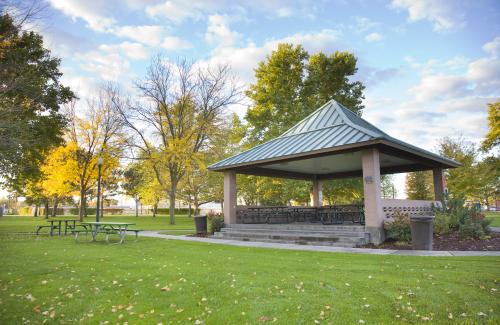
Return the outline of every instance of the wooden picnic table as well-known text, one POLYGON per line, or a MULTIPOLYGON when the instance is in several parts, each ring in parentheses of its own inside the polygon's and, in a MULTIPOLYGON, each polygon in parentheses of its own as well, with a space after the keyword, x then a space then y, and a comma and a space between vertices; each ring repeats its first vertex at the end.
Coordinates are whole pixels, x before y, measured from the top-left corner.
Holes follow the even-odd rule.
POLYGON ((118 233, 120 238, 120 244, 123 243, 129 226, 134 225, 136 223, 116 222, 82 222, 82 225, 86 225, 90 227, 90 231, 92 235, 92 240, 96 242, 97 233, 102 232, 106 233, 106 239, 108 238, 107 235, 112 232, 118 233))

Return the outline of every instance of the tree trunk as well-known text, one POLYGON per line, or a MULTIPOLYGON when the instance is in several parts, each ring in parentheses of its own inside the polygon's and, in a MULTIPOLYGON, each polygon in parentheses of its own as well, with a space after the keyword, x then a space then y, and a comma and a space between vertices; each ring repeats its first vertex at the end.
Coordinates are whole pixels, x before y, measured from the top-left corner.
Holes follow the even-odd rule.
POLYGON ((194 213, 195 217, 197 215, 199 215, 199 205, 195 200, 194 205, 194 213))
POLYGON ((191 202, 189 202, 188 209, 188 217, 192 217, 191 204, 191 202))
POLYGON ((153 217, 156 217, 158 205, 158 203, 155 203, 153 206, 153 217))
POLYGON ((170 224, 173 225, 175 224, 175 201, 176 197, 177 179, 176 175, 171 175, 171 188, 169 193, 169 212, 170 224))
POLYGON ((135 198, 135 215, 137 218, 139 213, 138 212, 139 200, 137 196, 135 198))
POLYGON ((52 217, 55 217, 57 214, 58 200, 57 196, 53 198, 55 199, 54 200, 52 213, 52 217))
MULTIPOLYGON (((35 206, 34 213, 34 217, 38 217, 38 211, 39 207, 37 203, 35 206)), ((0 208, 1 210, 1 205, 0 208)))
POLYGON ((85 199, 85 192, 82 188, 80 191, 80 201, 79 212, 79 216, 80 222, 84 221, 85 199))
POLYGON ((44 203, 45 209, 45 219, 48 219, 49 217, 49 202, 47 198, 44 203))

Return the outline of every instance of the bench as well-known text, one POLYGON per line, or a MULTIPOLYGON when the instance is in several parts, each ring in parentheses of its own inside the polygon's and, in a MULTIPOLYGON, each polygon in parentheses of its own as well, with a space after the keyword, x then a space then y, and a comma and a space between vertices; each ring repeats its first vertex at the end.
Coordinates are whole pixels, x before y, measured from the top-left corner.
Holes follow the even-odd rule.
POLYGON ((52 226, 50 225, 39 225, 38 227, 37 225, 36 235, 39 235, 39 231, 44 228, 52 228, 52 226))
MULTIPOLYGON (((71 230, 71 234, 72 232, 75 236, 75 240, 77 241, 80 233, 84 233, 86 235, 89 233, 93 233, 95 232, 87 228, 78 230, 77 229, 71 230)), ((111 229, 100 229, 102 230, 98 230, 97 233, 102 233, 106 235, 105 238, 105 239, 108 243, 109 239, 109 235, 112 234, 118 234, 119 232, 115 230, 111 229)))
POLYGON ((136 229, 128 229, 125 231, 130 232, 134 232, 135 234, 135 238, 137 241, 138 237, 138 233, 144 230, 136 229))

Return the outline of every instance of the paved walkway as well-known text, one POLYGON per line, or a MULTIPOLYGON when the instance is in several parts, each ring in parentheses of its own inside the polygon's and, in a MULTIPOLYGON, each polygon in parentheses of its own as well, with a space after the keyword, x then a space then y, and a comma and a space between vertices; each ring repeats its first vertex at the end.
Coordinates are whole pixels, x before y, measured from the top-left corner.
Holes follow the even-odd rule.
POLYGON ((295 250, 312 251, 349 253, 387 255, 402 255, 425 256, 500 256, 500 251, 424 251, 402 250, 380 249, 358 248, 351 248, 324 246, 303 245, 293 244, 243 241, 221 239, 181 236, 160 234, 161 231, 142 231, 139 236, 186 241, 190 241, 215 244, 222 244, 235 246, 248 247, 269 248, 295 250))

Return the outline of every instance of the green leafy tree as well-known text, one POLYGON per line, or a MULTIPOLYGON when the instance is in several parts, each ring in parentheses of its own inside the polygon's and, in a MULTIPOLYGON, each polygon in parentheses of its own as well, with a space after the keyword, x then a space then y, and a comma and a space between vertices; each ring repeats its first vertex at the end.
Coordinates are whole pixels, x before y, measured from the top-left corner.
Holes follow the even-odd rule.
POLYGON ((432 173, 428 171, 418 171, 416 172, 411 172, 406 175, 405 190, 406 190, 407 198, 411 200, 433 200, 434 196, 433 191, 433 184, 432 173))
POLYGON ((135 214, 138 218, 138 208, 140 200, 140 196, 139 195, 140 191, 140 187, 143 182, 143 176, 140 167, 138 163, 128 165, 123 174, 123 178, 121 186, 125 193, 127 195, 133 198, 135 202, 135 214))
POLYGON ((477 194, 481 202, 483 202, 488 208, 492 200, 494 203, 496 199, 500 192, 500 158, 496 156, 490 156, 485 158, 480 162, 476 166, 477 171, 476 175, 478 178, 478 190, 477 194))
POLYGON ((500 100, 492 104, 488 104, 488 125, 489 129, 487 134, 482 144, 482 149, 485 151, 491 150, 491 149, 500 144, 500 100))
POLYGON ((61 143, 63 131, 66 122, 59 110, 60 106, 72 99, 74 95, 68 87, 64 87, 59 81, 62 74, 59 70, 60 60, 51 56, 50 51, 44 48, 42 36, 32 31, 22 31, 19 25, 15 24, 11 16, 6 13, 0 16, 0 78, 1 82, 0 93, 0 175, 11 185, 20 187, 27 179, 39 177, 39 166, 45 155, 51 148, 61 143))
MULTIPOLYGON (((285 44, 279 44, 277 49, 270 54, 265 61, 260 62, 255 72, 256 82, 250 86, 246 94, 254 102, 245 115, 248 122, 248 129, 245 147, 251 147, 278 136, 304 118, 329 100, 334 99, 350 108, 357 114, 361 114, 363 107, 362 103, 364 86, 359 82, 350 82, 348 78, 357 72, 357 61, 353 54, 346 52, 336 52, 330 55, 319 53, 311 55, 299 45, 285 44)), ((297 202, 309 202, 310 182, 300 182, 286 179, 254 178, 260 186, 257 190, 259 203, 278 203, 283 204, 292 199, 297 202)), ((354 192, 350 182, 341 180, 326 184, 327 199, 335 201, 347 192, 339 193, 348 186, 351 195, 343 196, 348 202, 359 198, 358 191, 354 192)), ((239 177, 238 189, 247 202, 255 202, 255 196, 251 194, 254 186, 250 180, 244 181, 240 179, 248 176, 239 177), (246 184, 249 188, 245 189, 246 184)))
POLYGON ((443 156, 454 160, 460 163, 460 167, 452 169, 448 169, 445 174, 447 178, 447 186, 449 194, 451 198, 468 199, 473 199, 478 197, 478 189, 480 185, 480 181, 477 172, 476 160, 478 153, 475 146, 471 143, 467 142, 462 139, 453 139, 445 136, 438 145, 439 154, 443 156))
POLYGON ((271 139, 281 134, 329 100, 334 99, 353 110, 356 114, 361 114, 363 107, 362 103, 364 86, 359 82, 349 82, 349 77, 355 74, 357 70, 356 64, 357 60, 352 53, 344 52, 336 52, 328 56, 323 53, 317 53, 312 56, 299 45, 295 46, 291 44, 279 44, 277 49, 264 61, 260 62, 255 72, 256 82, 250 86, 246 94, 253 102, 246 115, 249 126, 249 143, 256 144, 271 139))

